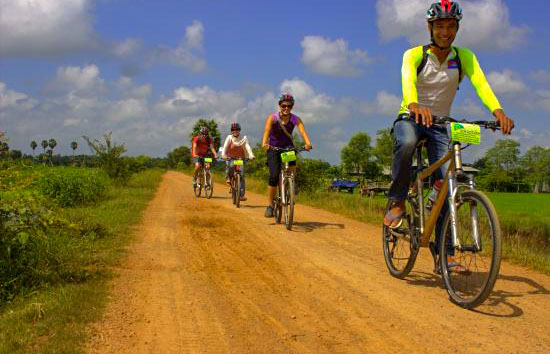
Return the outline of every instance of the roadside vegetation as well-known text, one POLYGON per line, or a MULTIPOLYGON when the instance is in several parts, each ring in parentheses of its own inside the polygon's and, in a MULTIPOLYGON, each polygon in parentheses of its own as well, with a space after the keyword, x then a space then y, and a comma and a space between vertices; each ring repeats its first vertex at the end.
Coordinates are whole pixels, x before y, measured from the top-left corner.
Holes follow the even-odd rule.
POLYGON ((125 247, 131 239, 131 227, 139 221, 141 213, 153 195, 163 172, 159 169, 139 169, 133 172, 124 180, 109 177, 106 171, 100 168, 54 167, 35 159, 14 159, 6 153, 0 160, 0 353, 40 353, 81 352, 81 346, 86 338, 86 325, 99 318, 106 301, 107 293, 106 282, 112 275, 110 269, 118 264, 124 254, 125 247))

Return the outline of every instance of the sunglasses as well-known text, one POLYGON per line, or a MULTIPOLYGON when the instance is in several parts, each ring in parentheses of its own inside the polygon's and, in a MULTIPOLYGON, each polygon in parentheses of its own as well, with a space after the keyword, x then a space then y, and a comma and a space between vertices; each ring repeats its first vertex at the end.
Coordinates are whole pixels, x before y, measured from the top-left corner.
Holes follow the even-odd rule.
POLYGON ((279 106, 282 108, 288 108, 290 109, 294 106, 292 105, 287 105, 283 104, 279 106))

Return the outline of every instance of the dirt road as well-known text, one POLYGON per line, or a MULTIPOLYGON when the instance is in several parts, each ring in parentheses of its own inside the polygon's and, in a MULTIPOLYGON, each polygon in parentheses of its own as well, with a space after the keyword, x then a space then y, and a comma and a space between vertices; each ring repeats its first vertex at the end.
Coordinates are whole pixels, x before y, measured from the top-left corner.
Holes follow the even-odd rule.
POLYGON ((92 339, 88 346, 89 353, 385 353, 408 352, 488 353, 550 353, 550 277, 504 263, 494 291, 489 300, 475 311, 464 310, 450 303, 439 277, 433 275, 429 252, 422 250, 414 270, 407 280, 394 279, 388 273, 384 264, 379 227, 354 221, 320 210, 300 205, 296 207, 295 230, 290 232, 263 216, 266 197, 252 194, 239 210, 233 207, 225 187, 217 185, 212 199, 196 199, 192 193, 190 177, 170 171, 165 176, 156 196, 147 209, 128 258, 112 285, 112 294, 104 319, 91 328, 92 339))

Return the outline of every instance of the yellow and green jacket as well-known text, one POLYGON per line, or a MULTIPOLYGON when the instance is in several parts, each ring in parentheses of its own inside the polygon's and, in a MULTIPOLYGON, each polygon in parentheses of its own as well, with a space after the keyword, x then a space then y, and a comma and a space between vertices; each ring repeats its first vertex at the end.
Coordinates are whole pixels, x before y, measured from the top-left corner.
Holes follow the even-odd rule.
POLYGON ((473 52, 466 48, 453 47, 445 61, 440 64, 439 59, 428 49, 428 57, 425 67, 417 74, 417 69, 422 62, 423 54, 422 45, 408 50, 404 54, 402 68, 402 79, 403 99, 399 113, 408 113, 408 105, 415 102, 421 105, 431 108, 433 114, 439 116, 449 116, 451 107, 459 84, 459 72, 456 57, 458 52, 462 69, 462 74, 468 77, 484 105, 491 113, 501 107, 488 82, 473 52))

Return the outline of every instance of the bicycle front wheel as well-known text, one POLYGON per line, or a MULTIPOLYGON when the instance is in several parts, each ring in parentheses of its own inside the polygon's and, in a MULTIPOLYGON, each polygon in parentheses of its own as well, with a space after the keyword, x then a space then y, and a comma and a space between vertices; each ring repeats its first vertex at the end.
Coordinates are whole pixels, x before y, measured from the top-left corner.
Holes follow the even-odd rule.
POLYGON ((291 177, 284 179, 284 185, 285 201, 284 205, 285 225, 288 230, 291 230, 293 222, 294 206, 294 179, 291 177))
POLYGON ((212 196, 213 192, 213 188, 212 177, 210 171, 207 171, 205 174, 205 185, 204 187, 205 191, 205 195, 209 200, 212 196))
MULTIPOLYGON (((419 250, 418 243, 414 241, 416 237, 418 219, 415 210, 409 201, 406 199, 404 215, 402 223, 399 227, 392 229, 383 224, 382 233, 383 247, 385 262, 391 275, 397 278, 402 279, 408 275, 414 266, 419 250)), ((391 203, 388 203, 385 213, 389 210, 391 203)))
POLYGON ((198 198, 200 197, 202 188, 202 184, 203 178, 202 173, 199 173, 199 177, 196 180, 196 182, 194 186, 193 187, 195 196, 198 198))
POLYGON ((279 183, 279 185, 277 188, 277 195, 274 199, 273 206, 273 211, 276 223, 281 223, 282 215, 282 199, 281 188, 282 188, 279 183))
POLYGON ((501 257, 501 232, 498 217, 492 203, 486 195, 476 190, 465 190, 458 195, 456 201, 456 226, 459 245, 452 245, 451 216, 448 211, 443 226, 443 232, 440 244, 440 264, 444 281, 451 301, 464 308, 474 308, 486 300, 493 288, 499 272, 501 257))
POLYGON ((239 173, 236 173, 235 178, 234 176, 235 182, 235 191, 234 189, 235 197, 235 204, 238 209, 240 206, 240 197, 241 181, 241 177, 239 173))

